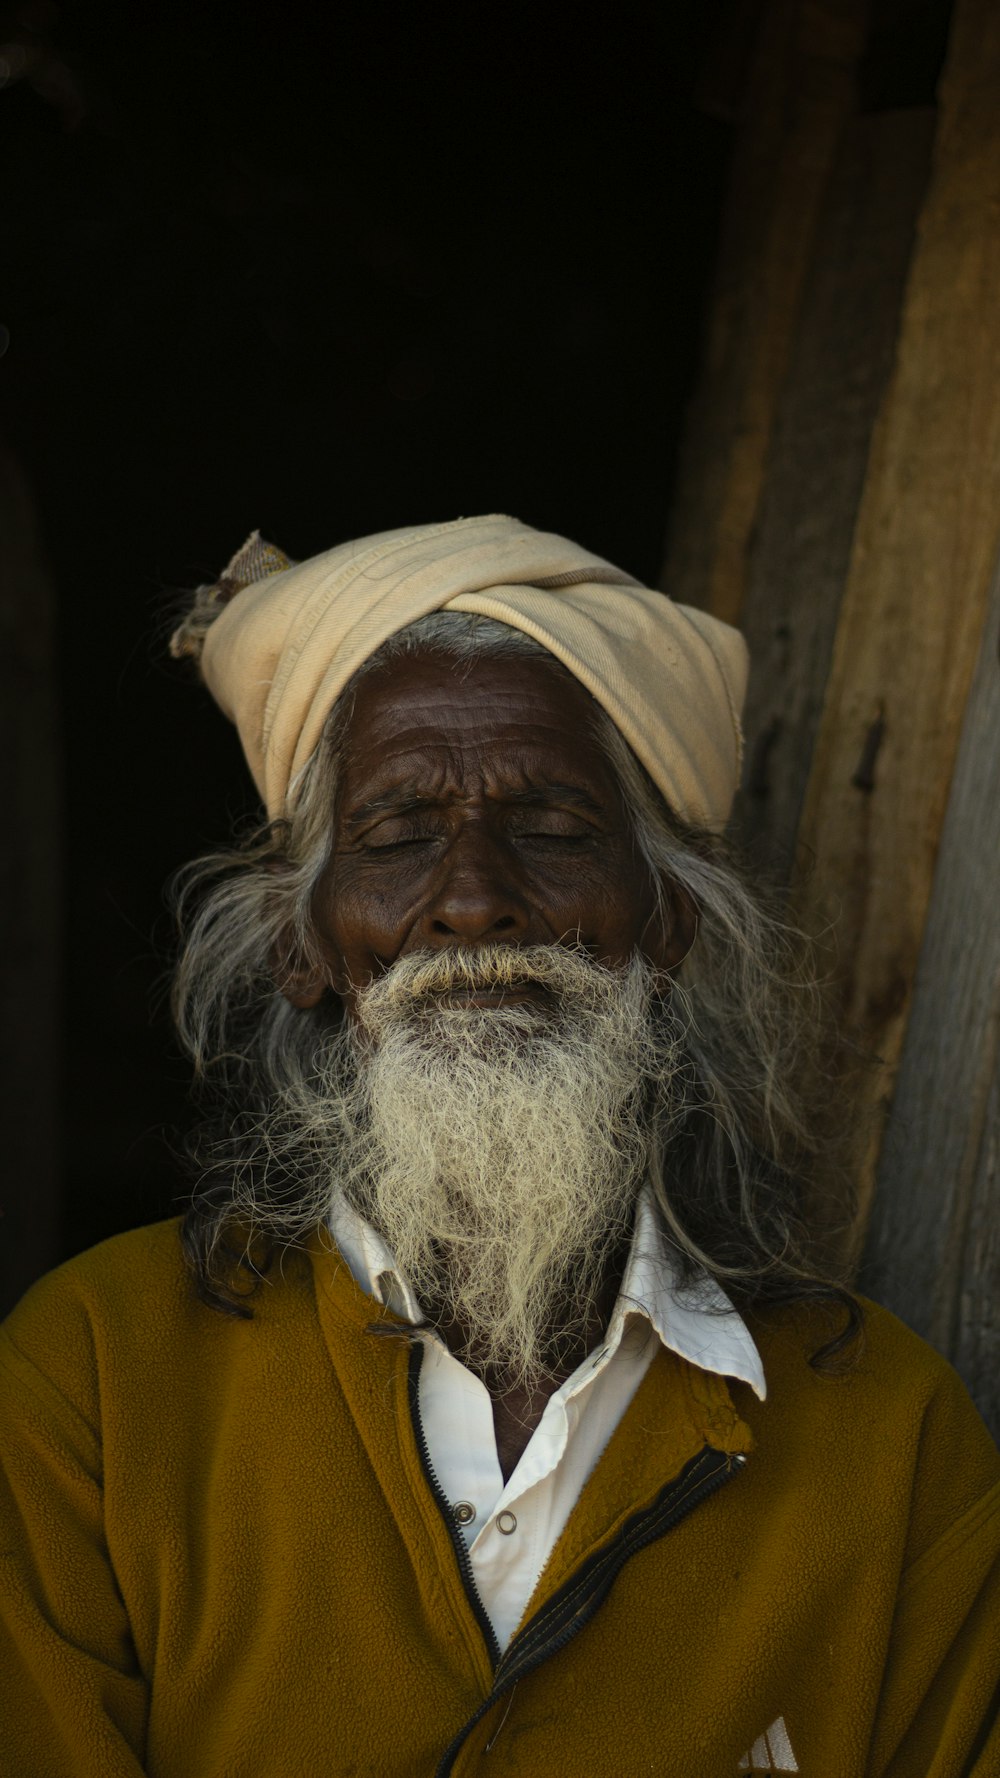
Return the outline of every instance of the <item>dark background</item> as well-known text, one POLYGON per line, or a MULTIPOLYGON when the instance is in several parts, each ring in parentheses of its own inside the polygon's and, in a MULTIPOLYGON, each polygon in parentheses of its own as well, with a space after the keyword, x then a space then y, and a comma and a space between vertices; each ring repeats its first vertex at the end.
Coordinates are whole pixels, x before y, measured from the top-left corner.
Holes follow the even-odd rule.
POLYGON ((253 527, 297 558, 374 529, 498 510, 570 535, 655 584, 682 415, 701 353, 700 330, 734 127, 701 107, 696 89, 724 7, 631 4, 590 13, 564 6, 361 6, 51 5, 29 0, 8 15, 0 121, 4 158, 4 433, 29 487, 55 596, 65 904, 52 944, 62 951, 61 1218, 54 1261, 122 1228, 176 1212, 184 1185, 169 1144, 185 1117, 186 1068, 172 1047, 163 986, 171 935, 161 893, 170 871, 254 812, 254 796, 231 729, 165 646, 179 591, 214 577, 253 527))
MULTIPOLYGON (((7 1120, 20 1120, 2 1195, 22 1280, 109 1233, 178 1211, 185 1186, 171 1146, 187 1117, 187 1068, 173 1048, 164 994, 172 936, 162 886, 176 866, 254 818, 255 797, 230 727, 165 645, 184 589, 214 578, 253 527, 297 559, 374 529, 498 510, 567 534, 656 584, 684 413, 701 362, 703 322, 749 57, 779 0, 633 1, 597 10, 516 0, 502 6, 290 3, 280 7, 21 0, 0 14, 0 162, 3 168, 0 372, 4 514, 23 532, 23 479, 56 609, 51 672, 44 611, 15 593, 13 664, 4 680, 21 712, 4 733, 29 736, 12 803, 32 831, 8 836, 13 1045, 23 1022, 22 1054, 5 1052, 7 1120), (58 978, 58 1055, 52 1061, 52 974, 58 978), (61 899, 49 909, 57 848, 61 899), (47 714, 53 670, 56 735, 47 714)), ((947 32, 948 0, 874 0, 859 93, 861 111, 932 104, 947 32)))

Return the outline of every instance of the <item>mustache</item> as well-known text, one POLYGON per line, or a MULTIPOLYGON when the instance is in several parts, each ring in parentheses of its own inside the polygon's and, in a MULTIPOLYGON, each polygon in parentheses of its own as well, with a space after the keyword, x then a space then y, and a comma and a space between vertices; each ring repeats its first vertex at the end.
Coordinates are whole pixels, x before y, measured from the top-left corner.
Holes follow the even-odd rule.
POLYGON ((364 1021, 366 1011, 383 1014, 419 1007, 421 1003, 432 1006, 453 991, 480 992, 511 990, 540 990, 559 999, 586 1002, 620 979, 623 971, 599 963, 581 948, 552 944, 524 946, 500 943, 488 943, 480 945, 447 947, 439 951, 421 951, 399 959, 383 974, 359 993, 359 1011, 364 1021))

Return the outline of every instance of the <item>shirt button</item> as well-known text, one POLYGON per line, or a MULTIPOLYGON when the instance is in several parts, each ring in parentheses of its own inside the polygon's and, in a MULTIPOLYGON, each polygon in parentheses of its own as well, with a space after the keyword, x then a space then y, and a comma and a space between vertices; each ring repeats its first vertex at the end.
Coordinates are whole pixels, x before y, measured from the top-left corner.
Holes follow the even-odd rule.
POLYGON ((517 1524, 516 1514, 506 1509, 498 1515, 495 1522, 498 1530, 505 1535, 510 1535, 515 1531, 517 1524))
POLYGON ((473 1522, 476 1516, 476 1510, 473 1504, 468 1502, 457 1502, 452 1509, 454 1521, 460 1526, 464 1526, 473 1522))

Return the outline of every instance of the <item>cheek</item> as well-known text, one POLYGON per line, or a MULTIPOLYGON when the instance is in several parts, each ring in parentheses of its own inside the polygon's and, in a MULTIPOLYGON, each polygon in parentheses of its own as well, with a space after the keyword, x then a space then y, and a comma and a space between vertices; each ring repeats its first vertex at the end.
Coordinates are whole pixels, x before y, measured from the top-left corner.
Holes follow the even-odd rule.
POLYGON ((602 909, 602 919, 609 941, 613 940, 624 957, 638 947, 645 947, 657 924, 657 900, 653 886, 646 873, 630 872, 624 879, 608 885, 602 909))
POLYGON ((585 943, 620 960, 625 959, 642 940, 655 906, 655 897, 647 878, 634 871, 625 860, 612 860, 574 870, 546 886, 547 915, 553 930, 578 928, 585 943))
POLYGON ((370 959, 390 956, 401 932, 405 930, 406 908, 402 897, 386 884, 361 883, 360 872, 351 869, 349 860, 344 862, 321 886, 314 901, 314 917, 317 931, 334 974, 346 965, 349 975, 357 977, 357 965, 363 965, 370 959))

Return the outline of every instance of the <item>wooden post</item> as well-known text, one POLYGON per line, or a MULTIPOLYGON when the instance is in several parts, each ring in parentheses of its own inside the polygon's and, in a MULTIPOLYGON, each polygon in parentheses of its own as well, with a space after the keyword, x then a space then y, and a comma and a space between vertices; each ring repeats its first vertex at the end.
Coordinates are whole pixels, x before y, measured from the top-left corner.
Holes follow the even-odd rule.
POLYGON ((998 561, 989 617, 964 721, 902 1059, 883 1149, 860 1286, 905 1318, 958 1366, 995 1435, 1000 1437, 1000 917, 1000 565, 998 561))
POLYGON ((935 112, 929 107, 854 118, 845 131, 820 220, 785 383, 778 402, 754 542, 750 550, 741 626, 750 647, 751 672, 744 718, 747 766, 734 817, 739 837, 787 880, 792 865, 798 827, 818 730, 874 423, 892 370, 901 304, 919 209, 930 168, 935 112))
POLYGON ((864 42, 868 0, 776 0, 765 9, 745 94, 745 123, 738 133, 709 320, 705 372, 682 447, 662 586, 675 598, 736 622, 742 607, 748 548, 753 534, 779 394, 783 384, 829 174, 855 101, 856 67, 864 42))
MULTIPOLYGON (((703 377, 673 494, 671 541, 662 584, 676 597, 742 623, 752 650, 745 779, 737 805, 737 833, 792 878, 791 908, 811 930, 831 933, 837 948, 835 983, 849 1027, 884 1063, 857 1121, 869 1140, 848 1258, 865 1252, 859 1287, 887 1303, 956 1362, 992 1428, 1000 1435, 1000 938, 996 904, 1000 862, 1000 542, 1000 14, 992 0, 955 0, 937 110, 854 114, 848 58, 826 71, 822 117, 812 129, 789 96, 795 9, 788 0, 765 0, 727 215, 703 377), (795 130, 814 150, 811 176, 781 168, 795 130)), ((743 62, 730 54, 719 89, 724 103, 743 62)), ((737 5, 744 43, 750 0, 737 5)))
MULTIPOLYGON (((883 1059, 881 1110, 888 1102, 905 1028, 961 724, 982 633, 992 571, 1000 545, 1000 14, 992 0, 958 0, 942 86, 934 168, 920 223, 902 315, 894 374, 875 431, 799 838, 816 860, 798 903, 814 925, 824 917, 836 922, 843 1004, 851 1024, 883 1059)), ((871 1195, 883 1119, 876 1118, 865 1172, 857 1240, 861 1240, 871 1195)))

